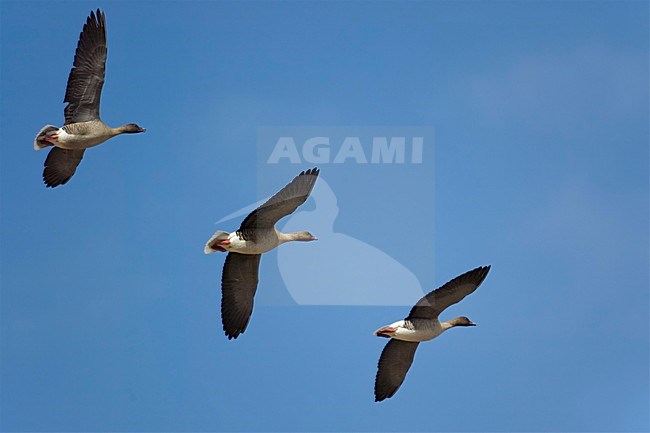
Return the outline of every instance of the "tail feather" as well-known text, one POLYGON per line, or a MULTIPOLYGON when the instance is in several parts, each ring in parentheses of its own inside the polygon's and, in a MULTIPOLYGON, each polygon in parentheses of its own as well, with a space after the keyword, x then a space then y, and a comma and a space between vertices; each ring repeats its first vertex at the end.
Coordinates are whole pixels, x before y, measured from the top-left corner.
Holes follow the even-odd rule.
POLYGON ((52 145, 49 142, 45 141, 45 137, 59 130, 59 128, 55 126, 51 125, 45 125, 39 132, 35 138, 34 143, 34 150, 40 150, 52 145))
POLYGON ((218 230, 208 241, 205 245, 204 252, 206 254, 210 254, 217 251, 221 251, 219 249, 213 248, 215 241, 220 241, 228 239, 230 233, 224 231, 218 230))

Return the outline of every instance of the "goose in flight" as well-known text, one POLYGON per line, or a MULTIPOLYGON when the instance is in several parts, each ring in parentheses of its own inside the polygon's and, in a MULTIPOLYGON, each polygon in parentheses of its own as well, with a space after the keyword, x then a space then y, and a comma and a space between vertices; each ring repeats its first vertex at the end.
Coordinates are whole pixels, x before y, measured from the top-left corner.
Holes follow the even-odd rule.
POLYGON ((439 314, 450 306, 459 302, 468 295, 474 292, 487 276, 491 266, 486 266, 474 269, 450 281, 436 290, 432 291, 418 301, 405 319, 383 327, 374 332, 376 336, 390 338, 382 352, 378 364, 378 369, 375 380, 375 401, 379 402, 394 395, 401 385, 413 361, 415 353, 419 343, 433 339, 452 327, 459 326, 476 326, 467 317, 461 316, 446 322, 440 322, 438 318, 439 314))
POLYGON ((271 250, 286 242, 295 241, 313 241, 318 239, 307 231, 283 233, 275 228, 275 224, 282 218, 292 213, 308 199, 319 174, 319 170, 315 168, 302 172, 287 185, 244 219, 239 229, 232 233, 217 231, 205 245, 204 252, 208 254, 219 251, 228 253, 223 267, 221 284, 222 288, 221 312, 223 328, 228 339, 236 338, 246 330, 253 309, 254 297, 258 283, 258 273, 261 254, 271 250))
POLYGON ((53 145, 44 163, 43 179, 47 187, 55 187, 67 183, 74 174, 83 157, 86 149, 100 144, 113 137, 125 133, 140 133, 146 130, 133 123, 113 128, 101 122, 99 113, 101 92, 104 81, 107 50, 105 15, 98 8, 96 14, 91 12, 80 35, 72 68, 69 75, 64 100, 67 104, 64 110, 65 122, 61 128, 48 124, 40 130, 34 141, 34 150, 40 150, 53 145))

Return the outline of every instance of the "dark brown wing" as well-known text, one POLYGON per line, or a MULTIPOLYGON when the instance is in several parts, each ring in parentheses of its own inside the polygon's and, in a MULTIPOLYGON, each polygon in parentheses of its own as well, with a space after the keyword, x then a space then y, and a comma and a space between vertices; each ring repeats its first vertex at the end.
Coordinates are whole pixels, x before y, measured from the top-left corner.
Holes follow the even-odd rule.
POLYGON ((413 361, 415 353, 419 343, 392 339, 385 345, 378 363, 378 369, 375 381, 375 401, 378 402, 388 398, 392 397, 402 384, 409 369, 413 361))
POLYGON ((490 269, 490 265, 483 267, 479 267, 460 276, 448 282, 444 285, 421 298, 411 310, 407 319, 421 318, 431 320, 437 318, 440 313, 450 306, 457 303, 477 289, 486 277, 490 269))
POLYGON ((237 232, 238 236, 243 239, 255 241, 255 234, 258 228, 273 228, 279 219, 292 213, 302 204, 306 201, 314 186, 318 176, 319 170, 315 168, 302 172, 287 185, 262 205, 252 212, 245 218, 237 232))
POLYGON ((97 14, 91 12, 80 35, 74 59, 73 67, 69 74, 64 102, 68 103, 64 110, 65 116, 65 124, 76 123, 100 119, 99 112, 101 92, 105 76, 105 67, 107 52, 105 17, 104 13, 97 9, 97 14))
POLYGON ((258 283, 258 272, 261 255, 240 254, 231 252, 227 255, 223 269, 222 278, 222 299, 221 308, 223 328, 229 339, 236 338, 245 331, 252 313, 255 295, 258 283))
POLYGON ((83 157, 85 150, 71 150, 54 147, 50 150, 44 164, 43 179, 47 187, 55 187, 67 183, 74 174, 83 157))

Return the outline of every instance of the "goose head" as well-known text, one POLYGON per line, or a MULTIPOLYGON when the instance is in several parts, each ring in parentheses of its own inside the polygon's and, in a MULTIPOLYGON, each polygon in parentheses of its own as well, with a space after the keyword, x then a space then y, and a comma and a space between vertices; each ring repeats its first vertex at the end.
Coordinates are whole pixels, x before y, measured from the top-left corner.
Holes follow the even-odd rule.
POLYGON ((476 324, 474 323, 468 318, 464 316, 460 316, 460 317, 455 318, 450 321, 449 322, 452 327, 455 326, 462 326, 466 327, 471 326, 476 326, 476 324))
POLYGON ((294 241, 313 241, 318 240, 318 238, 312 235, 309 231, 304 231, 300 232, 292 233, 293 237, 292 235, 294 241))
POLYGON ((146 131, 146 129, 141 127, 138 125, 134 123, 128 123, 130 124, 123 125, 121 128, 121 132, 126 133, 142 133, 146 131))

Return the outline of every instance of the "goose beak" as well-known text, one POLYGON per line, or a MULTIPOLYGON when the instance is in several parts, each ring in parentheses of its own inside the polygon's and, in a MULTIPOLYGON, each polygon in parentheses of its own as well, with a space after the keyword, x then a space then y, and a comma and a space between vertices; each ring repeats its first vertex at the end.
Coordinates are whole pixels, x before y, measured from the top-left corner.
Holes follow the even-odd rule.
POLYGON ((146 128, 140 128, 140 131, 138 131, 143 133, 146 132, 146 128))
POLYGON ((471 323, 470 321, 469 326, 476 326, 476 324, 472 322, 471 323))

